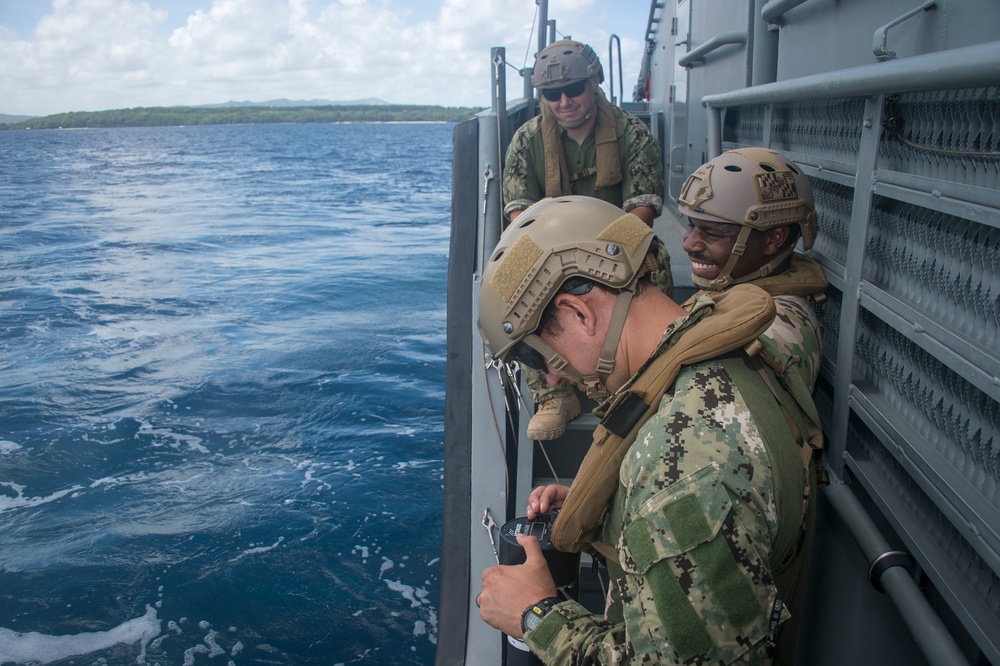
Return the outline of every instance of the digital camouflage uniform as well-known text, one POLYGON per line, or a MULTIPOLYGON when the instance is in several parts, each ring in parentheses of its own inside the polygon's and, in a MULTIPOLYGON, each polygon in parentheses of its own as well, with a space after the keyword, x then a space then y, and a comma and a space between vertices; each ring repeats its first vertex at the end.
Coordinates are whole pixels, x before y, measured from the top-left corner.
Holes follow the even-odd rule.
MULTIPOLYGON (((804 556, 796 546, 803 522, 801 496, 806 476, 796 443, 780 415, 770 390, 741 353, 684 366, 654 415, 642 425, 620 468, 619 481, 604 528, 602 541, 614 544, 621 566, 609 562, 614 600, 604 618, 594 616, 576 601, 562 601, 523 639, 546 664, 620 663, 769 664, 777 627, 791 616, 780 600, 796 596, 804 584, 804 556)), ((677 343, 689 327, 713 311, 710 297, 700 296, 688 305, 690 313, 669 326, 656 353, 677 343)))
MULTIPOLYGON (((573 194, 595 197, 607 201, 628 211, 640 206, 651 206, 658 217, 662 211, 663 178, 660 145, 642 120, 616 107, 612 107, 617 120, 624 124, 624 132, 618 141, 622 167, 622 182, 618 185, 596 189, 596 173, 575 182, 573 194)), ((504 215, 525 209, 545 197, 545 168, 540 116, 536 116, 521 126, 515 134, 507 151, 502 178, 504 215)), ((597 152, 595 130, 581 145, 566 137, 562 129, 566 162, 571 172, 578 172, 596 165, 597 152)), ((562 381, 555 387, 549 387, 541 373, 525 370, 525 377, 534 402, 538 404, 555 397, 566 396, 573 392, 573 387, 562 381)), ((650 276, 655 285, 668 296, 672 296, 673 288, 669 257, 665 248, 661 248, 657 258, 661 269, 650 276)))
POLYGON ((821 340, 820 325, 812 306, 806 297, 793 295, 774 295, 773 298, 777 311, 775 323, 763 334, 775 341, 778 347, 789 357, 796 356, 802 360, 797 366, 793 365, 791 369, 798 371, 808 387, 814 387, 820 369, 821 353, 821 340))
POLYGON ((799 361, 790 365, 789 370, 798 372, 805 384, 812 391, 819 373, 822 352, 821 343, 821 326, 810 301, 825 289, 826 281, 821 268, 814 260, 803 254, 797 252, 792 255, 790 268, 780 273, 748 282, 765 290, 771 295, 777 309, 776 319, 764 335, 774 341, 778 349, 788 357, 799 361))
MULTIPOLYGON (((573 193, 602 199, 629 211, 639 206, 651 206, 658 216, 662 211, 663 178, 660 146, 642 120, 613 106, 617 119, 624 124, 624 133, 619 139, 619 148, 622 165, 622 183, 595 191, 596 173, 578 180, 573 193)), ((507 151, 502 178, 504 214, 526 209, 532 204, 544 198, 545 170, 541 128, 541 116, 536 116, 524 124, 515 134, 507 151)), ((563 145, 569 171, 578 172, 595 165, 597 152, 594 132, 581 145, 566 137, 563 129, 563 145)))

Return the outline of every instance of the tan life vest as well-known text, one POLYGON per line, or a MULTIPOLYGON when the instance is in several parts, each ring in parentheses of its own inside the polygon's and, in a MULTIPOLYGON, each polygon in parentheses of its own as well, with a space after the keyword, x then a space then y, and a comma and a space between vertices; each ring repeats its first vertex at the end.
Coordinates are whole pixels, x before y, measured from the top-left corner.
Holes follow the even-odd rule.
POLYGON ((773 301, 767 293, 755 286, 747 284, 734 286, 723 292, 709 294, 716 303, 713 312, 690 327, 673 346, 650 358, 627 385, 617 392, 594 434, 593 442, 584 459, 567 497, 553 525, 551 540, 556 549, 572 553, 592 548, 617 561, 615 549, 600 543, 602 518, 619 482, 619 468, 640 428, 659 408, 662 397, 673 384, 682 366, 694 364, 751 345, 772 324, 776 311, 773 301))
POLYGON ((598 116, 595 128, 596 154, 596 166, 576 174, 570 172, 565 157, 561 127, 546 103, 541 103, 541 134, 543 145, 545 172, 545 197, 554 197, 573 194, 572 183, 597 172, 596 188, 612 186, 622 183, 622 166, 618 140, 624 133, 624 124, 617 121, 613 107, 604 96, 602 90, 596 89, 596 112, 598 116))
POLYGON ((816 261, 805 255, 796 252, 791 255, 791 265, 788 270, 752 280, 748 283, 761 288, 773 296, 788 295, 807 297, 812 297, 818 303, 822 303, 825 299, 824 291, 829 285, 822 269, 816 261))

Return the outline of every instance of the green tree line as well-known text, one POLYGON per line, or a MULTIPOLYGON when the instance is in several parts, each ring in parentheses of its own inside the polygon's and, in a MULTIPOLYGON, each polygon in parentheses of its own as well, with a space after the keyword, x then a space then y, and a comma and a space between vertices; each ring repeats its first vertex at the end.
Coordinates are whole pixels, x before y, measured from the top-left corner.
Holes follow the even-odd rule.
POLYGON ((70 112, 41 117, 17 123, 0 124, 0 129, 41 129, 205 125, 238 124, 380 122, 459 122, 469 119, 480 110, 475 108, 406 105, 332 105, 304 107, 146 107, 90 112, 70 112))

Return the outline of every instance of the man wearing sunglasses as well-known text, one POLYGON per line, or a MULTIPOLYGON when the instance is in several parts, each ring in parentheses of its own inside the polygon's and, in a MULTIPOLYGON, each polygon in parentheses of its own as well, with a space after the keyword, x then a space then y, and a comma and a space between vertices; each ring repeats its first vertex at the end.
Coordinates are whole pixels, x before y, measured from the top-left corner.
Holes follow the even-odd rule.
POLYGON ((656 267, 655 235, 638 217, 594 198, 567 196, 545 200, 530 208, 503 233, 486 266, 479 291, 478 328, 494 359, 506 362, 517 359, 542 369, 551 380, 566 378, 600 401, 601 422, 571 488, 552 485, 535 489, 528 498, 527 517, 560 509, 551 529, 551 542, 561 551, 594 550, 606 559, 612 587, 605 616, 595 615, 573 599, 560 599, 536 538, 518 536, 527 558, 524 564, 486 568, 477 601, 483 621, 526 644, 544 663, 755 664, 793 663, 795 636, 783 637, 801 605, 815 510, 809 494, 817 473, 809 451, 819 437, 815 407, 798 373, 782 373, 789 361, 761 336, 774 320, 775 306, 765 291, 752 285, 736 285, 721 292, 705 293, 681 306, 653 286, 647 277, 656 267))
MULTIPOLYGON (((504 212, 513 223, 522 211, 543 198, 573 194, 599 198, 631 212, 650 226, 662 210, 663 177, 660 146, 643 121, 609 103, 599 86, 604 80, 603 69, 597 55, 590 46, 571 40, 562 40, 550 44, 537 55, 531 81, 540 94, 540 115, 528 121, 516 132, 508 149, 503 172, 504 212)), ((562 382, 551 388, 535 373, 527 371, 527 383, 537 408, 527 427, 528 437, 539 440, 556 439, 565 432, 566 423, 580 414, 580 404, 571 387, 562 382)), ((668 295, 673 295, 668 253, 663 249, 659 257, 660 267, 653 280, 668 295)))

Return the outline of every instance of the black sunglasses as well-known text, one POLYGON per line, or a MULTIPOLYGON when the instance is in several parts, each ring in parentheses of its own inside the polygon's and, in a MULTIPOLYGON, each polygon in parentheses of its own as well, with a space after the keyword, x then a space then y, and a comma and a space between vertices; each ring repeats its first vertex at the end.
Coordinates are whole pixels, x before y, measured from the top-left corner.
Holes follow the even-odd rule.
POLYGON ((533 348, 521 342, 516 351, 516 358, 521 365, 540 372, 544 374, 548 372, 545 360, 541 354, 533 348))
POLYGON ((541 90, 542 95, 549 101, 555 102, 560 100, 564 93, 569 98, 573 98, 583 94, 590 79, 584 79, 560 88, 546 89, 541 90))

